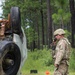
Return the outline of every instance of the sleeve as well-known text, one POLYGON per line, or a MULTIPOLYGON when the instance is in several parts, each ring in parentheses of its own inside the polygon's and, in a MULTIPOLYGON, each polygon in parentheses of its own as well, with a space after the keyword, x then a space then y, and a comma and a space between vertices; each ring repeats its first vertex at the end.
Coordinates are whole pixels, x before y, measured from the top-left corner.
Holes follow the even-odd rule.
POLYGON ((58 64, 59 66, 60 62, 64 56, 65 52, 65 42, 64 44, 63 42, 59 44, 56 56, 55 63, 56 64, 58 64))

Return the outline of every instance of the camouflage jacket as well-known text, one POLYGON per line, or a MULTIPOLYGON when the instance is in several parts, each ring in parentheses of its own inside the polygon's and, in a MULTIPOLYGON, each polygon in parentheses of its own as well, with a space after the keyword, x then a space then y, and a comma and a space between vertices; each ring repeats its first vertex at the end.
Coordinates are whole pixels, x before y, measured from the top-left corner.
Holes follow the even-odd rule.
POLYGON ((64 59, 68 60, 70 56, 70 50, 71 46, 70 43, 67 38, 63 38, 59 40, 56 46, 54 58, 55 58, 55 64, 60 64, 62 60, 66 60, 64 59))

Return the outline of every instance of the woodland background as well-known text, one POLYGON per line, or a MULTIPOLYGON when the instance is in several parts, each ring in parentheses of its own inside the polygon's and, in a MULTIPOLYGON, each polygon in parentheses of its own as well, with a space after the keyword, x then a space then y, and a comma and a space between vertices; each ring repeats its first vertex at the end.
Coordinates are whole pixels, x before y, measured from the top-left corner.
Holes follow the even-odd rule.
POLYGON ((11 7, 16 6, 18 6, 20 8, 21 14, 21 23, 25 31, 27 39, 27 44, 28 48, 32 50, 32 52, 35 48, 39 49, 43 49, 41 48, 48 46, 46 47, 50 48, 50 44, 52 41, 53 35, 53 31, 58 28, 62 28, 65 29, 66 33, 67 31, 67 35, 66 35, 69 39, 72 44, 73 47, 75 47, 75 38, 74 40, 75 34, 74 36, 75 32, 75 28, 74 30, 75 26, 74 24, 75 20, 74 22, 75 18, 75 5, 74 7, 75 3, 74 0, 4 0, 6 1, 2 3, 3 13, 4 14, 0 17, 5 18, 7 18, 9 13, 10 13, 10 11, 11 7))
MULTIPOLYGON (((37 53, 36 55, 37 51, 41 51, 42 50, 43 52, 45 48, 46 51, 50 51, 50 45, 54 37, 53 36, 54 29, 55 31, 58 28, 63 28, 66 32, 67 33, 66 36, 70 41, 72 46, 72 53, 71 60, 71 64, 70 64, 72 69, 75 70, 75 55, 74 57, 75 53, 75 49, 74 51, 75 45, 75 0, 4 0, 6 1, 2 3, 3 14, 2 14, 1 18, 6 18, 7 20, 8 15, 10 12, 11 7, 16 6, 18 6, 20 8, 21 16, 21 23, 25 31, 25 32, 27 39, 27 47, 29 51, 30 54, 30 52, 34 53, 36 51, 35 55, 34 56, 38 57, 37 53)), ((49 59, 45 59, 47 60, 46 61, 48 60, 48 64, 49 64, 53 65, 52 64, 49 59)), ((38 58, 35 58, 35 60, 36 59, 38 58)), ((51 65, 46 65, 49 66, 51 65)))

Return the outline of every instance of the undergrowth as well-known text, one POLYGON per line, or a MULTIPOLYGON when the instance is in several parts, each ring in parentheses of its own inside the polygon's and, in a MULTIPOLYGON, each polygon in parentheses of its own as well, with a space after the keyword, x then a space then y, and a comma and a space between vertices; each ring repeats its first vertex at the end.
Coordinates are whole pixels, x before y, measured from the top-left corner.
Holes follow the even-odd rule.
MULTIPOLYGON (((34 52, 28 51, 28 56, 26 61, 22 69, 22 71, 28 71, 33 70, 44 71, 48 70, 53 72, 54 71, 54 67, 53 63, 54 65, 52 58, 51 50, 44 49, 42 50, 36 50, 38 49, 34 50, 34 52)), ((71 52, 70 65, 69 70, 71 71, 75 70, 75 51, 73 48, 71 52)))

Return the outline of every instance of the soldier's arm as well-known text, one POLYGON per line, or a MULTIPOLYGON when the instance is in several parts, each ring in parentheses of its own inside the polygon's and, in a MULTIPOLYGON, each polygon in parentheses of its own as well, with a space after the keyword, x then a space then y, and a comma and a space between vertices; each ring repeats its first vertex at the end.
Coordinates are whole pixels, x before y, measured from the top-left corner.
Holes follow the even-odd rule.
POLYGON ((58 64, 59 65, 61 60, 63 59, 65 52, 65 43, 61 42, 59 46, 58 51, 56 55, 55 65, 56 64, 58 64))

